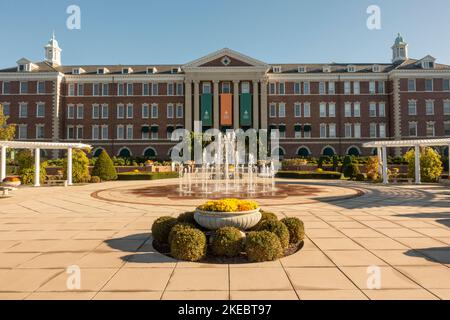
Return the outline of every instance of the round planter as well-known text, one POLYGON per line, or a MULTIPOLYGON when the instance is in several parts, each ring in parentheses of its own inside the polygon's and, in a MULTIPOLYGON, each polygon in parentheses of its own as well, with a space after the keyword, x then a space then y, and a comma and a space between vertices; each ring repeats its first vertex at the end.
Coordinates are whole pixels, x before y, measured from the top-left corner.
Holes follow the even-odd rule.
POLYGON ((247 230, 253 227, 261 220, 262 216, 259 208, 251 211, 230 213, 231 212, 213 212, 203 211, 198 209, 195 211, 194 218, 198 224, 207 229, 211 230, 215 230, 219 229, 223 227, 235 227, 241 230, 247 230))
POLYGON ((20 181, 14 181, 16 182, 10 181, 4 181, 3 184, 5 186, 14 187, 18 187, 22 184, 21 183, 20 181))

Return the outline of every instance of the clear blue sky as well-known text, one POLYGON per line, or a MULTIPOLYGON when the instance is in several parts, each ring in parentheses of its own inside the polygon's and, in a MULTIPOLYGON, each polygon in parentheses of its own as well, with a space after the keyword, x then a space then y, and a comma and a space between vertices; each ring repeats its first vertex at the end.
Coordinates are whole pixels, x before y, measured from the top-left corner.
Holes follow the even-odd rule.
POLYGON ((418 59, 430 53, 440 62, 450 64, 450 24, 448 20, 450 1, 446 0, 314 0, 172 0, 168 1, 138 0, 117 1, 113 0, 15 0, 0 0, 0 38, 3 45, 0 51, 0 68, 11 66, 22 56, 35 61, 43 60, 43 47, 54 29, 63 51, 62 56, 63 64, 144 64, 185 63, 224 47, 228 47, 269 63, 296 62, 300 63, 317 62, 388 62, 391 57, 390 48, 397 32, 401 32, 410 45, 410 56, 418 59), (66 25, 66 7, 74 3, 81 7, 82 21, 81 30, 67 30, 66 25), (371 31, 366 28, 367 7, 373 4, 381 6, 382 30, 371 31))

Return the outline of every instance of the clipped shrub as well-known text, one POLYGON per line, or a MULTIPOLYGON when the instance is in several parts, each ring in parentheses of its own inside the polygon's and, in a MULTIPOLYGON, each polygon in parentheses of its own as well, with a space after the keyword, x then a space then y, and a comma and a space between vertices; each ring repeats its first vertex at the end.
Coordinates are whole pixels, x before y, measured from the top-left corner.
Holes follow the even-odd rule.
MULTIPOLYGON (((76 149, 72 151, 72 178, 74 183, 84 183, 89 182, 91 178, 89 172, 89 160, 86 154, 83 150, 76 149)), ((67 157, 63 163, 64 179, 67 179, 67 157)))
MULTIPOLYGON (((420 157, 421 175, 422 181, 427 182, 434 182, 438 181, 442 174, 443 170, 443 166, 442 162, 441 157, 433 148, 425 148, 421 150, 420 157)), ((412 149, 406 153, 405 156, 406 161, 408 161, 408 178, 415 178, 415 151, 416 150, 412 149)))
POLYGON ((180 214, 177 219, 179 223, 187 223, 196 224, 194 217, 195 212, 187 212, 180 214))
POLYGON ((177 220, 175 218, 166 216, 167 217, 161 217, 159 218, 153 223, 152 227, 152 231, 153 239, 160 243, 164 243, 167 244, 168 242, 168 238, 172 228, 177 224, 177 220))
POLYGON ((245 251, 250 262, 256 262, 273 261, 278 259, 283 256, 283 249, 279 239, 274 233, 267 231, 255 231, 249 233, 246 238, 245 243, 245 251))
POLYGON ((103 181, 107 181, 116 180, 117 178, 117 173, 115 168, 113 162, 106 151, 104 149, 96 161, 92 173, 93 176, 98 176, 103 181))
POLYGON ((166 243, 171 244, 173 238, 175 234, 181 230, 188 229, 186 228, 192 229, 196 229, 195 225, 188 223, 177 223, 172 227, 170 233, 169 231, 168 242, 166 243))
POLYGON ((256 226, 255 226, 251 229, 255 231, 259 230, 260 227, 262 223, 268 220, 271 220, 278 221, 278 217, 274 213, 270 212, 268 212, 261 210, 260 213, 262 214, 262 218, 261 219, 256 226))
POLYGON ((274 233, 279 239, 283 249, 285 249, 289 246, 290 240, 290 236, 289 231, 285 224, 279 221, 271 220, 265 220, 259 227, 258 231, 263 231, 265 230, 274 233))
POLYGON ((355 180, 358 181, 362 182, 367 180, 367 178, 366 174, 361 173, 357 173, 355 177, 355 180))
POLYGON ((96 176, 91 176, 90 183, 101 183, 101 181, 100 177, 96 176))
POLYGON ((189 228, 183 228, 173 234, 172 240, 170 244, 170 251, 172 256, 176 259, 186 261, 191 261, 193 262, 201 260, 206 254, 207 242, 205 234, 201 231, 197 229, 189 228))
POLYGON ((217 256, 234 257, 238 256, 242 252, 243 246, 243 241, 244 237, 239 229, 232 227, 225 227, 216 231, 211 244, 211 249, 213 254, 217 256))
POLYGON ((295 217, 291 217, 289 218, 285 218, 280 221, 287 227, 287 228, 289 232, 289 242, 293 244, 299 243, 300 241, 304 240, 305 234, 305 230, 303 221, 295 217))

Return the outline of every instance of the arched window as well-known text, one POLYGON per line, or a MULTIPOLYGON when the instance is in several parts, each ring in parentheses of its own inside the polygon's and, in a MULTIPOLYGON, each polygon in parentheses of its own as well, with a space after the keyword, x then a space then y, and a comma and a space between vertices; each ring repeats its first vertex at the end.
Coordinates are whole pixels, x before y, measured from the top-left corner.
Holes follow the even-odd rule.
POLYGON ((147 158, 155 158, 157 155, 156 150, 153 148, 150 147, 148 148, 144 151, 144 157, 147 158))
POLYGON ((322 152, 323 157, 324 156, 328 156, 331 157, 335 155, 335 150, 331 147, 325 147, 322 152))
POLYGON ((93 157, 97 158, 98 157, 99 157, 103 150, 102 148, 98 148, 96 149, 95 149, 93 153, 93 157))
POLYGON ((378 155, 378 148, 373 148, 371 152, 371 155, 375 156, 378 155))
POLYGON ((307 157, 311 155, 310 150, 306 147, 300 147, 297 152, 297 155, 301 157, 307 157))
POLYGON ((347 155, 354 156, 358 157, 359 155, 360 157, 361 153, 359 149, 357 147, 354 146, 350 147, 347 151, 347 155))
POLYGON ((126 147, 122 148, 119 152, 118 156, 122 158, 130 158, 131 156, 132 155, 130 150, 126 147))
POLYGON ((281 147, 277 148, 272 150, 272 155, 274 155, 278 154, 279 156, 279 160, 285 159, 284 158, 285 154, 286 154, 285 150, 281 147))

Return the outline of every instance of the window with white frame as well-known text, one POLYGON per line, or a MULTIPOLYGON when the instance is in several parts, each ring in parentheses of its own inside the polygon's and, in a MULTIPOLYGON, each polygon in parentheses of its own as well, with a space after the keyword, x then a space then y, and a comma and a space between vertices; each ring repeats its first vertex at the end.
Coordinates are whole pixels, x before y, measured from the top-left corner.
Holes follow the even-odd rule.
POLYGON ((73 125, 69 125, 68 127, 67 125, 67 140, 74 140, 75 138, 75 127, 73 125))
POLYGON ((359 123, 355 123, 354 126, 354 138, 361 138, 361 124, 359 123))
POLYGON ((382 138, 386 138, 386 124, 382 123, 380 123, 379 126, 379 137, 382 138))
POLYGON ((307 118, 311 117, 311 106, 309 102, 305 102, 303 106, 303 117, 307 118))
POLYGON ((371 138, 376 138, 377 136, 377 123, 370 123, 369 132, 370 139, 371 138))
POLYGON ((150 108, 148 104, 143 104, 142 107, 142 119, 148 119, 150 116, 150 108))
POLYGON ((127 96, 133 96, 134 94, 134 87, 133 83, 128 83, 127 86, 127 96))
POLYGON ((245 94, 250 93, 250 83, 248 81, 244 81, 243 83, 242 81, 241 88, 241 93, 245 94))
POLYGON ((93 104, 92 107, 92 119, 99 119, 100 117, 100 106, 97 104, 93 104))
POLYGON ((74 119, 75 117, 75 106, 73 105, 68 105, 67 108, 67 119, 74 119))
POLYGON ((184 84, 180 82, 176 84, 176 95, 179 96, 183 96, 184 94, 184 84))
POLYGON ((8 81, 4 81, 2 84, 2 93, 5 95, 10 94, 10 82, 8 81))
POLYGON ((444 124, 444 135, 446 136, 450 136, 450 121, 445 121, 444 124))
POLYGON ((352 104, 350 102, 346 102, 344 105, 344 117, 352 117, 352 104))
POLYGON ((385 92, 385 82, 383 81, 378 81, 378 93, 380 94, 384 94, 385 92))
POLYGON ((126 139, 129 140, 133 140, 133 125, 127 125, 126 128, 126 139))
POLYGON ((151 107, 151 118, 153 119, 157 119, 158 117, 158 106, 157 104, 153 104, 151 107))
POLYGON ((319 82, 319 94, 321 95, 325 95, 326 93, 326 83, 324 82, 319 82))
MULTIPOLYGON (((304 129, 303 136, 303 137, 307 139, 311 138, 311 130, 306 130, 304 129)), ((304 125, 304 128, 307 127, 307 126, 311 127, 311 124, 308 124, 308 123, 304 125)))
POLYGON ((148 128, 148 130, 145 130, 141 129, 141 139, 144 140, 148 140, 150 136, 150 134, 148 126, 143 126, 140 128, 148 128))
POLYGON ((329 103, 328 110, 328 116, 331 117, 336 117, 336 107, 335 103, 329 103))
POLYGON ((102 125, 101 128, 101 139, 104 140, 108 140, 109 133, 109 129, 108 125, 102 125))
POLYGON ((143 83, 142 86, 142 95, 145 96, 149 96, 150 94, 149 87, 149 83, 143 83))
POLYGON ((418 136, 417 127, 417 122, 409 122, 408 127, 408 132, 410 137, 416 137, 418 136))
POLYGON ((294 117, 299 118, 301 117, 301 103, 295 103, 294 106, 294 117))
POLYGON ((355 81, 354 83, 353 81, 353 92, 355 95, 359 95, 360 93, 360 83, 359 81, 355 81))
POLYGON ((434 137, 435 135, 435 122, 427 122, 426 127, 426 136, 430 137, 434 137))
POLYGON ((327 136, 327 125, 322 123, 321 125, 320 123, 320 138, 326 138, 327 136))
POLYGON ((302 137, 301 125, 297 124, 298 125, 295 125, 294 132, 294 136, 297 140, 298 139, 302 137))
POLYGON ((24 81, 23 81, 21 82, 20 83, 20 94, 27 94, 28 92, 28 82, 24 81))
POLYGON ((117 86, 117 95, 120 96, 124 96, 124 88, 125 84, 123 83, 118 83, 117 86))
POLYGON ((296 95, 300 95, 301 93, 301 83, 297 82, 295 82, 294 85, 294 94, 296 95))
POLYGON ((95 83, 91 86, 93 86, 92 92, 93 90, 93 96, 99 96, 100 94, 100 85, 99 83, 95 83))
POLYGON ((120 140, 124 140, 124 126, 122 125, 117 125, 116 139, 120 140))
POLYGON ((408 115, 411 116, 416 116, 417 114, 417 101, 413 100, 409 100, 408 103, 408 115))
POLYGON ((378 116, 381 117, 385 117, 386 115, 386 104, 384 102, 380 102, 378 108, 379 106, 378 111, 378 116))
POLYGON ((285 139, 286 137, 286 126, 284 125, 279 125, 279 138, 281 139, 285 139))
POLYGON ((319 109, 320 113, 320 117, 322 117, 322 118, 327 116, 326 107, 326 103, 320 103, 319 109))
POLYGON ((450 115, 450 100, 444 100, 443 105, 443 114, 447 116, 450 115))
POLYGON ((84 138, 84 127, 82 125, 78 125, 76 128, 76 139, 79 140, 83 140, 84 138))
POLYGON ((308 95, 310 94, 310 83, 308 82, 304 82, 303 85, 303 94, 308 95))
POLYGON ((36 109, 36 117, 39 118, 44 118, 45 116, 45 103, 39 102, 38 104, 37 102, 36 109))
POLYGON ((333 95, 335 94, 335 82, 328 82, 328 94, 333 95))
POLYGON ((100 133, 99 126, 97 125, 93 125, 92 128, 92 140, 99 140, 100 138, 100 133))
POLYGON ((270 82, 269 85, 269 95, 275 95, 276 93, 276 84, 272 82, 270 82))
POLYGON ((77 107, 77 119, 84 119, 84 105, 80 104, 78 104, 77 107))
POLYGON ((75 84, 71 83, 73 84, 69 84, 68 87, 68 96, 75 96, 75 84))
POLYGON ((372 117, 376 117, 377 115, 377 107, 376 103, 372 102, 369 105, 369 116, 372 117))
POLYGON ((279 84, 278 82, 278 89, 279 87, 278 91, 280 95, 284 95, 285 93, 285 84, 284 82, 280 82, 279 84))
POLYGON ((411 92, 415 92, 416 90, 416 80, 414 79, 408 79, 408 91, 411 92))
POLYGON ((425 91, 431 92, 432 90, 433 92, 433 79, 425 79, 425 91))
POLYGON ((41 81, 37 82, 37 94, 44 94, 45 92, 45 81, 41 81))
POLYGON ((349 81, 345 81, 344 84, 344 94, 349 95, 351 94, 351 82, 349 81))
POLYGON ((152 84, 152 88, 151 95, 154 96, 158 96, 159 94, 159 85, 158 83, 154 83, 152 84))
POLYGON ((434 100, 426 100, 426 115, 434 115, 435 111, 434 113, 434 100))
POLYGON ((150 139, 155 140, 157 140, 159 138, 158 134, 159 128, 156 126, 152 126, 151 129, 151 134, 150 139))
POLYGON ((361 106, 359 102, 355 102, 354 105, 354 117, 361 117, 361 106))
POLYGON ((108 119, 109 117, 109 108, 108 104, 103 104, 102 107, 102 119, 108 119))
POLYGON ((102 96, 108 96, 109 94, 109 85, 108 83, 104 83, 103 85, 102 83, 102 96))
POLYGON ((450 79, 443 79, 443 91, 450 91, 450 79))
POLYGON ((211 89, 211 83, 209 82, 204 82, 202 86, 202 93, 205 94, 211 94, 212 90, 211 89))
POLYGON ((352 124, 348 123, 346 123, 345 126, 345 138, 351 138, 352 136, 352 124))
POLYGON ((10 103, 4 103, 2 104, 3 108, 3 112, 5 116, 10 116, 10 103))
POLYGON ((167 118, 170 119, 174 118, 174 108, 173 104, 168 104, 167 107, 167 118))
POLYGON ((37 124, 36 127, 36 139, 44 139, 45 137, 45 126, 42 124, 37 124))
POLYGON ((369 93, 372 94, 376 94, 376 82, 374 81, 370 81, 369 84, 369 93))
POLYGON ((328 127, 329 127, 329 137, 331 138, 335 138, 336 136, 336 124, 332 123, 330 123, 328 127))
POLYGON ((134 116, 134 105, 132 104, 127 104, 126 113, 126 118, 128 119, 132 119, 134 116))
POLYGON ((173 96, 174 94, 174 84, 172 83, 167 83, 167 96, 173 96))
POLYGON ((19 118, 27 118, 28 116, 28 104, 26 103, 19 103, 19 118))
POLYGON ((80 96, 84 96, 84 84, 78 84, 78 91, 77 95, 80 96))
POLYGON ((286 107, 285 103, 280 103, 279 106, 279 110, 278 117, 280 118, 284 118, 286 115, 286 107))
POLYGON ((122 104, 118 104, 117 107, 117 119, 124 119, 125 117, 125 106, 122 104))
POLYGON ((176 118, 181 119, 184 117, 184 106, 182 104, 178 104, 176 107, 176 118))
POLYGON ((27 125, 20 124, 18 127, 18 139, 21 140, 26 140, 27 138, 27 125))
POLYGON ((275 118, 276 116, 276 105, 275 103, 271 103, 269 107, 269 117, 271 118, 275 118))

